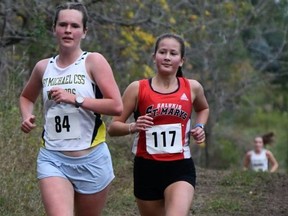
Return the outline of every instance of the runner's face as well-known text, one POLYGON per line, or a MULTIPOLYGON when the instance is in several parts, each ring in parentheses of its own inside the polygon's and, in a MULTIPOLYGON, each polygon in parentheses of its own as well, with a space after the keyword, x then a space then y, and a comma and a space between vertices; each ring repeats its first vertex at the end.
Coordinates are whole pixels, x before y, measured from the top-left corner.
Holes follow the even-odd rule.
POLYGON ((80 11, 72 9, 64 9, 66 10, 61 10, 59 13, 57 22, 55 27, 54 28, 54 33, 57 39, 60 46, 67 47, 75 47, 80 46, 81 39, 85 37, 86 31, 83 26, 82 19, 83 19, 83 15, 80 11))
POLYGON ((165 38, 160 41, 160 42, 157 50, 154 56, 154 61, 155 61, 158 73, 173 74, 177 75, 176 74, 177 71, 179 67, 183 65, 183 59, 181 56, 181 48, 179 42, 173 38, 165 38))
POLYGON ((262 150, 263 146, 263 139, 260 137, 256 137, 254 141, 254 147, 256 152, 260 152, 262 150))

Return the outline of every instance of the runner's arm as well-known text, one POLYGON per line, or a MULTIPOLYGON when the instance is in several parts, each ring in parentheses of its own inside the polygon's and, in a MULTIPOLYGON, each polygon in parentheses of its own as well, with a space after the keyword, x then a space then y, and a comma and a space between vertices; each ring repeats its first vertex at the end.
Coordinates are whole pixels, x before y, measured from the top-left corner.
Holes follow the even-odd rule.
MULTIPOLYGON (((101 54, 97 53, 91 53, 87 58, 87 64, 86 66, 88 71, 90 71, 92 77, 103 95, 103 99, 85 98, 81 108, 87 109, 100 114, 113 115, 121 115, 123 108, 123 106, 119 89, 114 78, 112 70, 109 64, 105 58, 101 54)), ((75 103, 75 95, 72 102, 75 103)))
MULTIPOLYGON (((209 106, 206 99, 203 88, 199 82, 195 80, 189 80, 191 89, 193 104, 194 109, 196 113, 196 117, 195 122, 197 124, 201 124, 205 125, 207 122, 209 114, 209 106)), ((191 130, 191 134, 195 140, 197 144, 201 144, 201 143, 205 142, 205 131, 200 127, 196 127, 191 130)))
POLYGON ((137 101, 139 88, 139 82, 135 81, 128 86, 123 94, 122 100, 123 102, 123 111, 121 115, 122 116, 117 116, 113 117, 112 121, 109 127, 108 128, 108 132, 110 136, 121 136, 129 134, 130 132, 134 132, 134 131, 129 131, 129 126, 131 130, 132 130, 131 126, 134 126, 129 124, 125 123, 129 117, 133 112, 136 108, 137 101))
POLYGON ((41 91, 42 87, 42 78, 45 68, 47 65, 48 60, 46 59, 38 62, 35 66, 29 79, 20 96, 19 103, 22 120, 21 128, 23 132, 28 133, 34 128, 36 127, 35 122, 35 117, 33 114, 34 103, 35 103, 41 91))
POLYGON ((271 173, 275 172, 278 168, 279 166, 277 161, 272 153, 273 152, 267 151, 266 154, 267 157, 269 162, 271 165, 270 171, 271 173))
POLYGON ((190 80, 190 84, 192 89, 193 105, 195 111, 197 115, 196 114, 196 118, 195 122, 197 123, 206 124, 208 119, 209 113, 209 106, 204 93, 204 90, 200 83, 195 80, 190 80))
POLYGON ((250 154, 251 153, 247 152, 244 158, 243 165, 243 169, 244 171, 248 170, 250 163, 250 154))

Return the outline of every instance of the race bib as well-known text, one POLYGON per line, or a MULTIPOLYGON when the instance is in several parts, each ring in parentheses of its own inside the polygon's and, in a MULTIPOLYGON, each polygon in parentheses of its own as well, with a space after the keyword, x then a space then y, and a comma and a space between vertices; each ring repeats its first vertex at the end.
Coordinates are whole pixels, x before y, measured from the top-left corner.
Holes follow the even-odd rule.
POLYGON ((75 139, 80 138, 81 133, 80 132, 80 125, 79 118, 80 120, 80 115, 78 110, 74 108, 70 108, 64 109, 54 108, 56 109, 52 109, 47 112, 46 128, 49 139, 53 140, 62 139, 75 139))
POLYGON ((179 123, 175 124, 169 124, 153 126, 146 131, 146 149, 149 154, 160 154, 175 153, 179 153, 183 152, 182 139, 181 125, 182 124, 179 123))

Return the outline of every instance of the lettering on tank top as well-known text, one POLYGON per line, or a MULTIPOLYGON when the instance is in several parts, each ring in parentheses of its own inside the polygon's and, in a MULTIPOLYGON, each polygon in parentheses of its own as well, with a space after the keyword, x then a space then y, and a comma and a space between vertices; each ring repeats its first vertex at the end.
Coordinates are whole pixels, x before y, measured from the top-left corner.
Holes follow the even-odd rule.
POLYGON ((257 154, 253 151, 252 150, 251 157, 251 168, 256 171, 261 171, 259 170, 266 171, 268 170, 268 160, 266 155, 266 151, 265 150, 261 150, 263 151, 259 154, 257 154))
MULTIPOLYGON (((65 76, 60 76, 54 77, 44 78, 42 82, 43 86, 43 88, 48 87, 50 87, 62 85, 72 85, 70 84, 77 85, 85 85, 85 79, 86 79, 85 75, 81 74, 75 74, 73 75, 69 74, 65 76)), ((66 90, 67 92, 75 95, 76 93, 76 89, 74 88, 64 88, 65 92, 66 90)), ((51 100, 52 99, 50 93, 50 91, 48 91, 47 94, 49 100, 51 100)))
POLYGON ((255 162, 253 164, 254 167, 260 167, 264 166, 264 162, 261 160, 255 160, 255 162))
POLYGON ((151 114, 151 117, 162 116, 173 116, 178 117, 184 120, 187 119, 188 115, 188 113, 182 110, 182 105, 173 103, 158 103, 155 107, 154 104, 150 105, 146 108, 146 112, 147 114, 151 114))

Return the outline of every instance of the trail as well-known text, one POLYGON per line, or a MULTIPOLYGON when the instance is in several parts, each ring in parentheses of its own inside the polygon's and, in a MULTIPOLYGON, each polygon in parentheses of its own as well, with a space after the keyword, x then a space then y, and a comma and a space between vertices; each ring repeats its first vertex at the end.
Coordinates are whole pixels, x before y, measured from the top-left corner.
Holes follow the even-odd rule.
POLYGON ((196 190, 194 202, 191 215, 208 216, 212 216, 216 215, 227 216, 235 215, 240 216, 284 216, 288 216, 288 175, 283 173, 277 173, 273 174, 267 173, 258 173, 234 171, 219 171, 202 169, 198 168, 198 184, 196 190))

